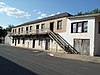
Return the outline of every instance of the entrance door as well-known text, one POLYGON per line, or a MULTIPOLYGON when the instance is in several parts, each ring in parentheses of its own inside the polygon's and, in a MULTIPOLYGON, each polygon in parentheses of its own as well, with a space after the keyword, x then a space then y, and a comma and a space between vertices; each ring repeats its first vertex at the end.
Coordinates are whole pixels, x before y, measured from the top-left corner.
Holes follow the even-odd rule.
POLYGON ((39 25, 36 25, 36 33, 39 33, 39 25))
POLYGON ((51 22, 50 25, 50 29, 53 33, 54 22, 51 22))
POLYGON ((16 45, 17 40, 15 38, 15 47, 16 45))
POLYGON ((35 39, 33 39, 33 48, 35 48, 35 39))
POLYGON ((46 40, 44 41, 46 41, 45 46, 45 50, 49 50, 50 42, 50 40, 48 39, 46 40))
POLYGON ((80 52, 82 54, 89 55, 90 53, 90 40, 88 39, 74 39, 74 48, 80 52))

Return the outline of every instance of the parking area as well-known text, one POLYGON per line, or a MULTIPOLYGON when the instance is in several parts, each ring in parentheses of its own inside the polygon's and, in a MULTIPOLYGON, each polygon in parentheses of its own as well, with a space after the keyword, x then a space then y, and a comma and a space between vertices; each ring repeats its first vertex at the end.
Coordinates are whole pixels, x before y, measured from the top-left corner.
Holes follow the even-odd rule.
POLYGON ((48 54, 48 52, 46 52, 38 50, 31 49, 21 48, 8 46, 2 45, 0 45, 0 75, 67 75, 65 74, 70 75, 99 75, 100 73, 100 64, 96 63, 84 62, 85 61, 74 60, 62 58, 51 56, 53 55, 48 54))

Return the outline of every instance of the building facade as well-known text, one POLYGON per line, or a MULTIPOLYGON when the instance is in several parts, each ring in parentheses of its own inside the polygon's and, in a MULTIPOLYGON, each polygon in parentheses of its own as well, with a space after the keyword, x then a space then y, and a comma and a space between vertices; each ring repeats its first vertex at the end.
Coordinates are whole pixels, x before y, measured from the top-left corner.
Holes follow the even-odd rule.
POLYGON ((57 52, 61 52, 76 53, 84 54, 92 56, 96 55, 100 55, 99 45, 100 29, 100 22, 99 20, 100 14, 83 15, 81 16, 73 16, 67 13, 63 13, 49 17, 37 20, 25 23, 21 25, 19 25, 12 29, 12 38, 11 45, 14 46, 30 48, 45 50, 48 50, 57 52))
POLYGON ((7 35, 5 37, 5 45, 7 45, 11 46, 12 43, 10 42, 12 41, 11 37, 12 39, 11 34, 10 32, 7 32, 7 35))

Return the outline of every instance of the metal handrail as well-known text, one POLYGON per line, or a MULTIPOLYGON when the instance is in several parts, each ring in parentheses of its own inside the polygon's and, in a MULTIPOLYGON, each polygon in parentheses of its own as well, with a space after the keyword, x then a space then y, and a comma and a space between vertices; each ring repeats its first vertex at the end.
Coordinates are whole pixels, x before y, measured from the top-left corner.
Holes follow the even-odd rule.
POLYGON ((51 31, 51 30, 48 30, 48 33, 51 38, 54 39, 66 51, 66 48, 67 48, 68 50, 67 50, 68 52, 75 53, 75 54, 80 54, 77 50, 72 47, 65 39, 61 37, 60 35, 58 36, 56 35, 57 34, 51 31), (65 47, 67 47, 65 48, 65 47), (60 36, 60 37, 59 36, 60 36), (63 46, 62 46, 63 45, 63 46))
POLYGON ((49 28, 45 28, 43 29, 37 29, 31 30, 20 32, 12 33, 11 31, 11 35, 24 35, 33 34, 37 34, 38 33, 39 34, 44 33, 48 33, 46 32, 50 29, 49 28))

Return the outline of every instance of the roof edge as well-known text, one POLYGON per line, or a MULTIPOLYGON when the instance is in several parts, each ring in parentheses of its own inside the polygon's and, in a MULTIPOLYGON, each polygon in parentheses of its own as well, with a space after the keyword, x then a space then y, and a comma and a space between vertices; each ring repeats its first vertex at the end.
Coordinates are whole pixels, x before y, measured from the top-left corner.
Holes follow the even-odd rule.
POLYGON ((88 17, 93 17, 100 16, 100 13, 96 13, 98 14, 92 14, 84 15, 74 16, 70 16, 67 18, 71 19, 76 18, 88 17))
POLYGON ((53 16, 46 17, 41 19, 38 19, 33 21, 27 22, 17 26, 15 27, 25 26, 26 25, 33 24, 41 22, 50 20, 60 18, 65 17, 74 16, 66 12, 63 13, 57 14, 53 16))

